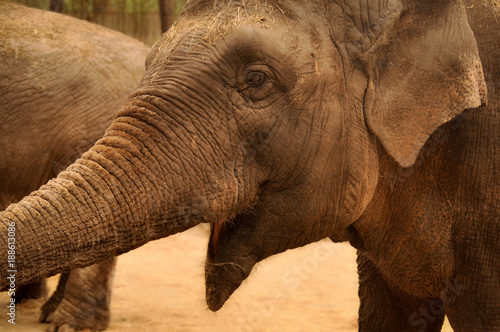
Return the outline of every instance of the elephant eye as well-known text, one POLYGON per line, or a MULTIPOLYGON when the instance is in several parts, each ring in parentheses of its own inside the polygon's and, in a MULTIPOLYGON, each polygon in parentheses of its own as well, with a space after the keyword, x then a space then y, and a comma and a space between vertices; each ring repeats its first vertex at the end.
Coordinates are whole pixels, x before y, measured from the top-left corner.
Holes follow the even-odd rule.
POLYGON ((275 79, 276 75, 268 66, 261 64, 253 64, 245 67, 237 74, 236 81, 236 90, 246 101, 259 102, 269 97, 278 92, 275 79))
POLYGON ((263 72, 257 71, 252 71, 247 74, 246 80, 246 84, 248 87, 257 88, 262 86, 265 82, 267 77, 266 76, 263 72))

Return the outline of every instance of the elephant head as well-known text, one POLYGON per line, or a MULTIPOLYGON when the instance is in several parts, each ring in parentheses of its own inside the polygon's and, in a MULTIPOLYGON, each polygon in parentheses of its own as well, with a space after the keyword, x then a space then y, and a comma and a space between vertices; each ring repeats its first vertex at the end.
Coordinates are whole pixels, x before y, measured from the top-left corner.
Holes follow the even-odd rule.
MULTIPOLYGON (((474 39, 460 1, 440 0, 343 1, 339 0, 222 1, 190 0, 186 5, 178 21, 153 47, 146 62, 146 72, 139 87, 131 96, 101 140, 59 176, 1 214, 3 247, 15 242, 15 254, 10 257, 22 282, 85 265, 131 250, 149 241, 182 231, 201 222, 210 222, 211 230, 206 267, 207 302, 210 309, 217 311, 247 276, 256 262, 274 254, 328 237, 343 242, 346 228, 360 216, 372 197, 379 175, 379 153, 387 153, 403 166, 412 166, 424 143, 434 130, 464 110, 485 103, 485 85, 474 39)), ((3 286, 7 287, 4 267, 1 271, 3 286)))

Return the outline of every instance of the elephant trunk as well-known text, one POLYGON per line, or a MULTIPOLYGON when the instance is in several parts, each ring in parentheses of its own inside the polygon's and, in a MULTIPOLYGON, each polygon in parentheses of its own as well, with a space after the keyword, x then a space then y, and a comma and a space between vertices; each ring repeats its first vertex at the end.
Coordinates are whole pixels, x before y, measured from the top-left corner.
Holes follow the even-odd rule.
POLYGON ((238 183, 231 170, 225 167, 224 161, 207 160, 205 156, 220 156, 226 154, 214 150, 217 145, 204 141, 192 130, 171 127, 180 120, 167 121, 165 112, 151 111, 153 107, 150 103, 154 97, 137 97, 127 104, 100 141, 73 164, 51 181, 16 204, 10 205, 4 212, 0 212, 0 255, 2 263, 0 289, 8 289, 13 275, 18 286, 44 277, 93 264, 112 256, 124 253, 153 240, 186 230, 204 221, 223 220, 235 209, 237 202, 238 183))

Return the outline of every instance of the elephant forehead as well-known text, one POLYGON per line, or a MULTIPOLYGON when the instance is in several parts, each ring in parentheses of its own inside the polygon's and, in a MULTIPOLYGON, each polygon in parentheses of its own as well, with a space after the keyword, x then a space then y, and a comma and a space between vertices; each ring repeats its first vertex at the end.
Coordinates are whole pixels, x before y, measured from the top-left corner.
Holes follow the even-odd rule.
POLYGON ((267 39, 280 42, 274 46, 286 44, 293 50, 302 50, 306 42, 319 47, 322 43, 323 37, 318 26, 325 27, 324 20, 324 3, 321 7, 317 1, 303 3, 299 2, 269 1, 233 1, 193 1, 186 6, 178 21, 174 25, 156 44, 153 48, 149 58, 154 61, 166 57, 172 57, 177 50, 190 55, 200 55, 200 58, 205 58, 207 46, 214 45, 232 35, 231 39, 237 36, 240 41, 245 38, 249 38, 261 35, 262 39, 267 39), (318 18, 320 12, 323 19, 318 18))
POLYGON ((203 41, 213 43, 222 38, 233 28, 245 23, 249 23, 266 27, 273 21, 276 10, 273 6, 260 3, 252 5, 247 5, 243 3, 234 2, 225 4, 225 1, 216 1, 213 6, 203 9, 196 7, 197 10, 186 8, 178 20, 162 39, 160 48, 164 48, 168 45, 174 45, 178 42, 187 34, 194 34, 199 35, 203 41))

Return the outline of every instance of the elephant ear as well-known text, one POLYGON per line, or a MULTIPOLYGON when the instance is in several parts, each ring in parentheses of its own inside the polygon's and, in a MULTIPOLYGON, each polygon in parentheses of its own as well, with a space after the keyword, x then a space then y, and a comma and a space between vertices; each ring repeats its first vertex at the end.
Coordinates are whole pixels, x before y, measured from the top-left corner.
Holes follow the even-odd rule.
POLYGON ((465 11, 462 4, 457 1, 435 0, 406 0, 392 6, 392 15, 385 15, 386 27, 379 27, 382 32, 369 49, 359 57, 364 64, 369 82, 365 97, 365 119, 369 129, 379 140, 388 153, 403 167, 412 166, 426 141, 439 126, 450 120, 466 109, 478 107, 486 102, 486 87, 474 36, 468 24, 465 11))

